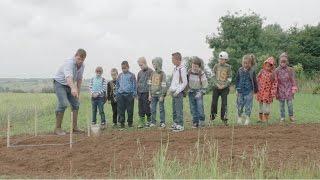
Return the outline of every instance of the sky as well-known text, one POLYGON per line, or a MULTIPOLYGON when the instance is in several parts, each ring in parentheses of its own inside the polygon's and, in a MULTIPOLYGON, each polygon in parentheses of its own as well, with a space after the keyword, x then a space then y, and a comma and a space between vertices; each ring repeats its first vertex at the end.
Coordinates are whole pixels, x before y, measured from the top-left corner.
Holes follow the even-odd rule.
POLYGON ((87 52, 85 75, 86 79, 92 77, 96 66, 102 66, 104 70, 104 77, 110 78, 110 68, 120 68, 121 61, 128 59, 132 73, 137 74, 139 70, 137 59, 142 56, 146 57, 150 67, 152 58, 161 56, 164 60, 163 69, 170 74, 174 67, 171 63, 171 53, 178 51, 184 56, 198 56, 207 62, 212 55, 212 51, 206 43, 206 36, 212 33, 217 33, 219 17, 223 16, 230 12, 251 10, 266 18, 264 25, 278 22, 284 29, 294 25, 301 27, 306 24, 317 25, 320 19, 320 1, 315 0, 190 0, 0 0, 0 49, 1 55, 0 62, 0 78, 51 78, 64 61, 72 57, 78 48, 84 48, 87 52))

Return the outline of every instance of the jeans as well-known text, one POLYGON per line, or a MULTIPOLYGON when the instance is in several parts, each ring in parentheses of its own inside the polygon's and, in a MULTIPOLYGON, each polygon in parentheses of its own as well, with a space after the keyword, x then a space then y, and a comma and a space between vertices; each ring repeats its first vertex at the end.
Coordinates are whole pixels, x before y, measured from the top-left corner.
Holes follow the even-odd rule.
POLYGON ((253 101, 253 92, 252 92, 247 95, 238 94, 237 101, 238 116, 241 116, 243 113, 243 109, 245 109, 245 115, 249 117, 250 117, 252 109, 253 101))
POLYGON ((125 122, 125 115, 126 111, 128 115, 127 121, 129 126, 131 126, 133 123, 133 118, 134 102, 134 98, 132 94, 119 94, 117 97, 117 108, 119 119, 119 123, 124 124, 125 122))
POLYGON ((72 110, 72 111, 80 109, 79 108, 79 104, 80 106, 79 100, 76 98, 71 94, 71 90, 69 86, 63 85, 55 81, 54 80, 54 85, 55 93, 57 97, 58 101, 58 104, 56 108, 56 112, 61 112, 63 113, 67 107, 68 106, 68 102, 70 103, 72 110))
POLYGON ((183 125, 183 94, 181 91, 181 93, 176 96, 177 97, 172 97, 172 101, 173 115, 172 113, 173 117, 173 122, 177 124, 178 125, 184 126, 183 125))
POLYGON ((287 101, 287 103, 289 117, 293 116, 293 105, 292 100, 279 100, 280 104, 280 110, 281 118, 285 118, 285 105, 287 101))
POLYGON ((192 120, 194 124, 199 124, 200 121, 205 121, 204 109, 203 100, 203 96, 199 97, 201 98, 196 98, 197 91, 192 91, 194 92, 189 92, 189 99, 190 109, 192 116, 193 119, 192 120))
POLYGON ((93 98, 91 99, 92 103, 92 122, 95 123, 96 123, 97 119, 96 114, 97 116, 97 110, 99 110, 99 113, 101 117, 101 123, 106 123, 105 115, 104 110, 104 97, 96 97, 98 98, 93 98))
POLYGON ((164 100, 161 102, 159 101, 160 97, 152 97, 151 106, 151 115, 152 113, 151 119, 151 123, 156 124, 156 118, 157 108, 157 104, 159 103, 160 119, 160 123, 165 123, 165 115, 164 100))
POLYGON ((223 89, 219 89, 215 87, 213 88, 212 96, 211 113, 212 116, 213 114, 214 118, 217 113, 217 109, 218 101, 219 96, 221 96, 221 119, 223 120, 227 120, 227 97, 229 93, 229 87, 227 87, 223 89))

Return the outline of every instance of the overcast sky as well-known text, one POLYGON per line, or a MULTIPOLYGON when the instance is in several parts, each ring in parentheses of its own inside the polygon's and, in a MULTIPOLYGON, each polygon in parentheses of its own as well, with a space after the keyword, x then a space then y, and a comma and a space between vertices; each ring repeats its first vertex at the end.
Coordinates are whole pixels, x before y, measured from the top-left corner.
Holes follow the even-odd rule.
POLYGON ((8 77, 25 78, 39 77, 44 78, 52 77, 64 60, 72 57, 78 48, 86 48, 88 55, 86 61, 85 78, 90 78, 93 74, 95 66, 102 65, 105 71, 105 77, 110 78, 109 72, 111 68, 120 66, 121 60, 128 60, 131 65, 131 71, 137 73, 139 69, 136 63, 138 57, 145 56, 150 64, 152 58, 159 56, 164 59, 164 68, 166 72, 171 72, 172 68, 171 61, 171 53, 177 51, 181 52, 183 56, 192 56, 197 55, 206 61, 211 57, 212 53, 205 41, 206 35, 217 31, 219 17, 227 14, 228 10, 232 12, 241 10, 246 11, 250 9, 267 18, 264 24, 278 23, 285 28, 295 24, 299 26, 306 24, 318 25, 320 17, 320 1, 315 0, 207 0, 83 0, 0 0, 0 49, 1 54, 0 61, 0 78, 8 77))

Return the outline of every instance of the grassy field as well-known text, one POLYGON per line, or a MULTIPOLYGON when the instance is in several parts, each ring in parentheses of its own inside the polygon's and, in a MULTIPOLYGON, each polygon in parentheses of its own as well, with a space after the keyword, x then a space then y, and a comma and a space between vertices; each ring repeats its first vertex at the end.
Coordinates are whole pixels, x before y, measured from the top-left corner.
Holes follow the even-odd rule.
MULTIPOLYGON (((46 133, 50 132, 54 129, 55 121, 55 117, 54 112, 56 104, 56 99, 55 94, 25 94, 3 93, 0 96, 0 118, 1 136, 5 135, 6 121, 9 114, 13 132, 13 134, 22 134, 33 133, 34 127, 34 120, 36 115, 38 121, 38 131, 46 133)), ((298 123, 315 123, 320 122, 320 95, 304 94, 297 94, 294 100, 294 110, 297 122, 298 123)), ((87 94, 82 93, 81 98, 81 102, 79 115, 80 127, 86 129, 88 122, 91 118, 91 103, 90 98, 87 94)), ((228 107, 230 123, 234 122, 236 118, 236 99, 235 94, 230 94, 228 100, 228 107)), ((279 119, 279 102, 275 100, 272 106, 272 110, 270 123, 277 123, 279 119)), ((166 109, 166 120, 167 124, 172 124, 172 115, 171 98, 167 96, 165 105, 166 109)), ((185 98, 184 103, 184 116, 186 124, 186 128, 190 127, 191 116, 189 106, 188 98, 185 98)), ((211 95, 206 95, 204 98, 206 118, 206 122, 208 123, 210 113, 211 99, 211 95)), ((258 104, 255 100, 251 119, 253 124, 258 120, 258 104)), ((111 115, 112 117, 111 105, 106 104, 105 109, 109 124, 112 124, 111 115)), ((69 127, 70 113, 70 107, 66 112, 63 127, 68 130, 69 127)), ((137 106, 137 101, 135 105, 134 122, 136 124, 138 119, 137 106)), ((220 124, 221 122, 218 118, 215 124, 220 124)))
MULTIPOLYGON (((167 147, 166 143, 162 144, 152 159, 151 166, 146 171, 127 168, 129 178, 291 178, 320 178, 320 166, 315 162, 311 162, 302 168, 298 165, 299 168, 292 167, 277 169, 271 169, 267 168, 267 149, 263 147, 257 148, 250 156, 253 157, 249 159, 251 166, 245 167, 239 166, 231 169, 229 165, 234 163, 228 161, 222 163, 217 161, 222 157, 214 142, 205 142, 203 146, 198 143, 202 141, 199 136, 199 140, 195 144, 195 149, 191 152, 183 152, 191 155, 187 163, 182 163, 175 159, 169 159, 167 153, 167 147), (205 151, 210 153, 204 153, 205 151)), ((34 119, 37 118, 38 122, 38 129, 39 133, 49 133, 53 131, 55 123, 54 111, 56 104, 56 99, 55 94, 24 94, 2 93, 0 96, 0 118, 1 136, 4 137, 6 133, 6 125, 8 114, 11 121, 13 135, 21 134, 22 135, 34 133, 34 119)), ((320 123, 320 95, 304 94, 300 93, 296 95, 294 102, 294 108, 297 124, 320 123)), ((91 119, 91 106, 90 97, 84 93, 81 96, 81 102, 79 118, 81 128, 86 129, 88 123, 91 119)), ((236 116, 236 106, 235 102, 236 98, 235 94, 230 94, 228 100, 229 118, 231 124, 235 122, 236 116)), ((279 119, 279 104, 276 100, 272 106, 272 111, 270 123, 277 123, 279 119)), ((186 128, 189 130, 191 117, 187 98, 184 99, 184 110, 186 128)), ((166 103, 166 118, 168 126, 172 123, 171 114, 171 98, 167 96, 166 103)), ((210 113, 211 95, 205 95, 205 110, 207 118, 206 123, 210 122, 208 119, 210 113)), ((252 115, 252 124, 256 124, 258 116, 258 105, 255 100, 252 115)), ((68 108, 65 117, 63 126, 65 130, 69 130, 70 114, 70 108, 68 108)), ((109 124, 112 123, 111 116, 112 116, 110 104, 106 104, 105 108, 109 124)), ((134 121, 136 124, 138 119, 137 110, 137 101, 135 105, 134 121)), ((117 177, 116 172, 110 172, 108 176, 117 177)), ((219 118, 214 125, 222 124, 219 118)), ((12 176, 4 177, 0 174, 0 178, 12 178, 12 176)), ((141 131, 134 128, 129 131, 141 131)), ((137 152, 137 154, 144 154, 144 152, 137 152)), ((140 150, 145 149, 141 146, 140 150)))

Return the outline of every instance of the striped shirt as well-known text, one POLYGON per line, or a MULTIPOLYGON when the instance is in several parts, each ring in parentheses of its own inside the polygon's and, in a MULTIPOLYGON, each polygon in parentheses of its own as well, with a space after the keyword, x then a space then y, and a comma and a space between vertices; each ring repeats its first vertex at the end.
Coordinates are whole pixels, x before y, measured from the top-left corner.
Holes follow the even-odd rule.
POLYGON ((92 78, 89 85, 89 89, 91 94, 96 93, 98 94, 98 97, 105 97, 107 89, 107 83, 105 79, 105 78, 97 76, 96 76, 92 78))

